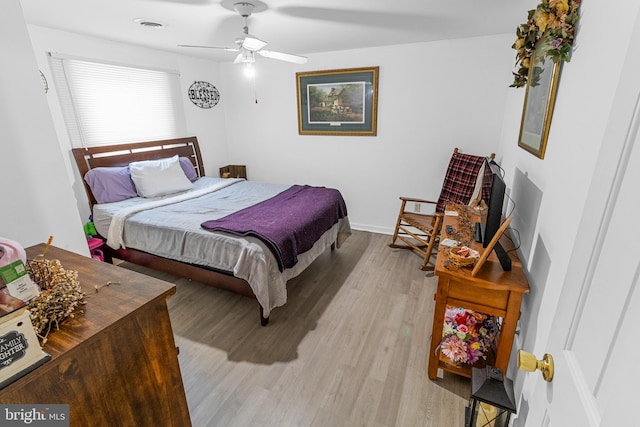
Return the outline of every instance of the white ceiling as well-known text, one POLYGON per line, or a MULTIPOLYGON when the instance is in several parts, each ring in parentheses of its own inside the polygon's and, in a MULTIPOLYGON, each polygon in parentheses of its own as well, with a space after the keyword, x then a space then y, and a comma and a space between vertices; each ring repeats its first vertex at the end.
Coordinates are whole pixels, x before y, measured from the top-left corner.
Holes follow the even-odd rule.
MULTIPOLYGON (((267 49, 312 57, 313 53, 380 46, 510 33, 515 34, 516 27, 526 19, 528 10, 536 7, 537 0, 265 0, 257 6, 265 9, 249 17, 249 32, 267 42, 267 49)), ((244 21, 233 9, 233 4, 242 0, 21 0, 26 23, 118 41, 222 61, 233 61, 235 53, 215 50, 178 47, 179 44, 235 47, 234 39, 241 34, 244 21), (161 29, 144 28, 133 21, 138 18, 164 23, 165 27, 161 29)))

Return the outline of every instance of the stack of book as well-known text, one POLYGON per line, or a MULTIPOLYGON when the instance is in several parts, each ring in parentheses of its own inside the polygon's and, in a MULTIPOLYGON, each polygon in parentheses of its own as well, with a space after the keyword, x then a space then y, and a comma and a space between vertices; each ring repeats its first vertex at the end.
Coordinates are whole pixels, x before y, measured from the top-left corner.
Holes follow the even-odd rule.
POLYGON ((28 303, 39 294, 39 287, 31 280, 23 260, 18 260, 7 265, 0 267, 0 390, 4 387, 30 372, 50 359, 52 357, 42 350, 29 316, 28 303))

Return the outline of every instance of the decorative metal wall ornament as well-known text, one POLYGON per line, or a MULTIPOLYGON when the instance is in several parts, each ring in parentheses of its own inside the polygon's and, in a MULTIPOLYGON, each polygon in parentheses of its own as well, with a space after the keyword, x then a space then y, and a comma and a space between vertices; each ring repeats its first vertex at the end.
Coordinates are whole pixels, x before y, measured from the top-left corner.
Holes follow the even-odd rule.
POLYGON ((209 83, 204 81, 194 81, 194 83, 189 87, 188 92, 189 99, 197 106, 204 109, 208 109, 214 107, 220 101, 220 94, 216 87, 209 83))
POLYGON ((42 80, 45 94, 48 93, 49 88, 47 80, 43 72, 41 71, 39 71, 41 79, 42 80))

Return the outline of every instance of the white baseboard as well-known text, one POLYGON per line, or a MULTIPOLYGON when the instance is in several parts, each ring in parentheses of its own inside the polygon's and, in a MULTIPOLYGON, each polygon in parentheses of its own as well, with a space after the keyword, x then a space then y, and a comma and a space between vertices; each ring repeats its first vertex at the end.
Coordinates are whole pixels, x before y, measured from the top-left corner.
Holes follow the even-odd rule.
POLYGON ((380 234, 393 235, 394 229, 387 227, 380 227, 363 224, 351 223, 351 228, 354 230, 365 231, 380 234))

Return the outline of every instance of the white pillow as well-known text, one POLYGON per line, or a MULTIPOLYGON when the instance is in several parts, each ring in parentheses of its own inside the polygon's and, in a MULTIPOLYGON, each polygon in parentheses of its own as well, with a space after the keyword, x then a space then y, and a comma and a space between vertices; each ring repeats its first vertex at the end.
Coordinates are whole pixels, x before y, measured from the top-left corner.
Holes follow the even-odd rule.
POLYGON ((191 189, 193 186, 192 182, 187 178, 179 162, 179 158, 177 155, 170 158, 135 162, 129 164, 131 176, 139 196, 148 198, 166 195, 191 189))

